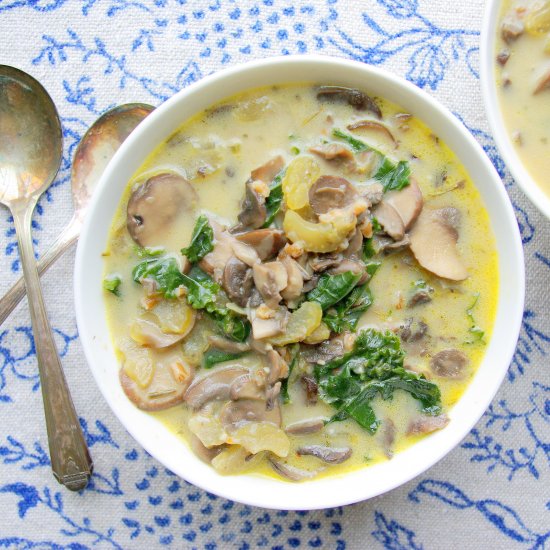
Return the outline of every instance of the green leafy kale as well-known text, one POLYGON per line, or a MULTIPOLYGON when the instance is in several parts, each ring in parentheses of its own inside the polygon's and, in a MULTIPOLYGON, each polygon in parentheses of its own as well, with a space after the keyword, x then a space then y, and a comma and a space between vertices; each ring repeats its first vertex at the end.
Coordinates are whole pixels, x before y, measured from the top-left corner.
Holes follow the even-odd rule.
POLYGON ((225 307, 224 302, 225 294, 220 290, 220 286, 198 267, 194 266, 190 271, 188 275, 183 275, 183 284, 187 289, 187 302, 195 309, 202 309, 206 311, 224 335, 234 340, 242 342, 247 339, 250 333, 250 325, 247 319, 240 316, 225 307))
POLYGON ((244 354, 242 353, 233 353, 222 350, 215 348, 209 348, 203 355, 203 359, 202 364, 203 368, 210 369, 215 365, 222 362, 228 361, 239 358, 244 354))
POLYGON ((370 328, 359 333, 352 351, 324 365, 318 365, 315 369, 315 374, 319 387, 319 396, 327 403, 331 404, 337 411, 329 422, 352 418, 371 434, 376 432, 380 423, 372 407, 373 400, 377 397, 387 400, 392 400, 395 390, 402 390, 407 392, 422 404, 422 413, 433 415, 441 413, 441 394, 438 386, 422 376, 407 370, 403 366, 404 354, 399 337, 387 331, 383 333, 370 328))
POLYGON ((175 257, 165 256, 160 258, 149 258, 136 265, 132 272, 133 280, 141 284, 144 279, 149 278, 157 282, 158 290, 166 299, 177 298, 176 289, 182 285, 187 290, 186 297, 188 304, 195 309, 205 311, 214 321, 216 325, 225 336, 237 341, 245 341, 250 333, 250 325, 247 319, 226 308, 227 297, 218 284, 197 266, 193 267, 188 274, 181 273, 175 257))
POLYGON ((162 247, 142 247, 135 244, 134 249, 136 253, 139 258, 148 258, 157 257, 165 253, 165 249, 162 247))
POLYGON ((373 177, 382 184, 385 192, 392 190, 401 190, 409 184, 410 168, 407 161, 400 161, 396 164, 386 157, 383 153, 351 135, 344 132, 338 129, 333 129, 333 136, 342 140, 349 144, 355 153, 366 151, 373 151, 379 158, 379 164, 376 172, 373 177))
POLYGON ((290 403, 290 398, 288 390, 288 385, 290 377, 299 360, 299 344, 292 345, 290 350, 291 356, 291 360, 289 364, 288 372, 288 376, 282 380, 280 393, 284 404, 290 403))
POLYGON ((356 286, 348 296, 334 307, 322 318, 332 332, 340 333, 346 330, 355 331, 359 320, 362 315, 373 303, 373 296, 367 284, 356 286))
POLYGON ((181 249, 181 254, 187 256, 190 262, 195 263, 202 259, 207 254, 212 251, 214 247, 213 242, 214 236, 212 227, 210 225, 206 216, 200 215, 197 220, 192 234, 190 246, 181 249))
POLYGON ((409 185, 410 168, 407 161, 400 161, 396 164, 393 163, 385 157, 373 177, 382 184, 385 192, 393 190, 400 190, 409 185))
POLYGON ((480 293, 476 292, 474 297, 474 301, 466 311, 467 316, 471 324, 468 331, 472 336, 472 338, 466 342, 468 344, 479 343, 485 343, 484 337, 485 333, 481 328, 477 325, 473 315, 473 311, 479 301, 480 293))
POLYGON ((283 200, 282 180, 284 175, 284 170, 282 170, 274 179, 270 188, 270 193, 266 200, 265 204, 267 215, 266 220, 262 227, 266 228, 269 227, 273 222, 280 210, 283 200))
POLYGON ((361 277, 361 274, 356 274, 350 271, 335 275, 325 273, 320 277, 317 286, 308 293, 306 297, 307 301, 314 301, 320 304, 324 311, 347 296, 353 289, 361 277))
POLYGON ((220 290, 220 286, 215 282, 203 271, 195 265, 190 271, 188 275, 182 275, 182 284, 187 288, 187 302, 195 309, 205 309, 209 312, 214 312, 218 309, 217 300, 220 290))
POLYGON ((133 280, 141 284, 143 279, 152 279, 157 283, 159 292, 166 298, 176 298, 175 290, 184 283, 184 276, 181 272, 175 258, 170 256, 146 259, 135 266, 132 272, 132 276, 133 280))
POLYGON ((119 288, 122 282, 121 277, 115 274, 113 274, 105 277, 103 281, 103 289, 108 291, 116 296, 120 296, 120 292, 119 288))

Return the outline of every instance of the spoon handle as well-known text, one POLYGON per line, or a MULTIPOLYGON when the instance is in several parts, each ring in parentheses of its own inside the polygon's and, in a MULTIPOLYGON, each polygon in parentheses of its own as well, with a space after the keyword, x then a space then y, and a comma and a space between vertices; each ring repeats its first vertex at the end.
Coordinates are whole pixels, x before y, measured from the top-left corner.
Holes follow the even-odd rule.
POLYGON ((45 308, 37 267, 34 257, 31 234, 31 220, 34 203, 22 208, 14 206, 12 210, 18 241, 22 267, 27 291, 43 398, 52 470, 57 480, 71 490, 79 491, 85 488, 92 473, 93 465, 75 410, 64 375, 45 308))
MULTIPOLYGON (((44 255, 38 260, 37 267, 39 274, 42 275, 71 245, 77 240, 82 223, 79 217, 73 216, 73 217, 44 255)), ((26 290, 24 278, 20 277, 5 295, 0 300, 0 327, 26 294, 26 290)))

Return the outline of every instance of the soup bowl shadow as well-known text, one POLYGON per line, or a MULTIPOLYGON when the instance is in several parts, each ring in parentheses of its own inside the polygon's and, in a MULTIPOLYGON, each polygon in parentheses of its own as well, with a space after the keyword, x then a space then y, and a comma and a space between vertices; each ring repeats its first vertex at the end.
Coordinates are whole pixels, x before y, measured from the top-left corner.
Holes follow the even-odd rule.
POLYGON ((518 154, 511 138, 510 133, 506 127, 497 91, 496 70, 496 39, 499 20, 503 0, 489 0, 486 4, 482 27, 480 43, 480 80, 484 104, 491 132, 501 156, 516 182, 532 203, 546 218, 550 219, 550 196, 543 191, 541 187, 531 175, 518 154))
POLYGON ((374 497, 401 485, 423 472, 442 458, 464 438, 488 407, 506 373, 514 351, 522 320, 524 291, 523 253, 519 232, 511 204, 495 170, 480 146, 460 122, 446 109, 426 93, 404 80, 378 68, 351 61, 321 56, 292 56, 258 61, 228 69, 211 75, 181 91, 154 111, 123 144, 107 168, 93 197, 77 250, 75 272, 75 297, 78 328, 86 357, 99 388, 114 413, 132 436, 152 455, 170 470, 191 483, 220 496, 251 505, 277 509, 318 509, 348 504, 374 497), (360 88, 396 103, 425 122, 454 152, 465 167, 479 191, 490 217, 491 226, 496 238, 500 283, 495 324, 483 361, 463 396, 450 412, 450 424, 444 429, 428 436, 388 461, 341 475, 297 483, 251 474, 224 477, 197 458, 185 443, 154 417, 138 409, 127 399, 120 386, 118 374, 119 366, 108 329, 102 285, 103 271, 102 253, 106 246, 110 227, 126 184, 150 153, 192 115, 226 97, 254 87, 293 82, 327 83, 360 88))

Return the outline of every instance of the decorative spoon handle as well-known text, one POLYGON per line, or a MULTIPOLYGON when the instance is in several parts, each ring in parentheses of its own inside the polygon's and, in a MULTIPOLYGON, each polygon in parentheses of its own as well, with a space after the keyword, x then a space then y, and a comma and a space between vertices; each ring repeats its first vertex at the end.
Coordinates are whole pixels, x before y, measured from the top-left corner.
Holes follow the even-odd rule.
MULTIPOLYGON (((74 216, 44 255, 37 261, 37 268, 40 276, 78 239, 82 222, 78 217, 74 216)), ((20 277, 7 293, 0 299, 0 327, 26 294, 26 290, 24 278, 20 277)))
POLYGON ((14 205, 12 209, 27 292, 36 349, 46 421, 52 470, 57 480, 71 490, 78 491, 86 487, 93 470, 93 464, 69 392, 47 315, 41 289, 39 277, 33 252, 31 232, 31 218, 35 203, 31 203, 22 209, 14 205))

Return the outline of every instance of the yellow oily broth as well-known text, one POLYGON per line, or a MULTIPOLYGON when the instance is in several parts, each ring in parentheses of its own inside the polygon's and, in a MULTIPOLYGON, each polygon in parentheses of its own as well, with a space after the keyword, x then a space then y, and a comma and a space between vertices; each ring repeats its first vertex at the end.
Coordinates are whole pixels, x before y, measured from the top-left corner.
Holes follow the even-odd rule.
MULTIPOLYGON (((139 312, 140 286, 131 282, 131 269, 137 262, 132 242, 125 229, 127 201, 133 184, 144 180, 147 175, 168 168, 176 170, 191 179, 199 197, 198 209, 213 213, 230 224, 235 223, 244 191, 244 184, 252 170, 277 154, 283 154, 287 163, 293 158, 292 147, 307 153, 307 145, 316 142, 319 136, 327 133, 327 115, 334 119, 334 127, 343 128, 353 119, 357 120, 366 117, 345 104, 317 102, 312 86, 300 85, 250 91, 225 101, 225 105, 241 104, 253 98, 271 97, 271 104, 260 120, 239 121, 234 110, 223 109, 217 114, 202 113, 189 120, 172 136, 149 156, 128 186, 112 228, 108 255, 105 260, 105 274, 118 272, 123 277, 122 300, 110 295, 106 296, 111 333, 114 338, 127 333, 129 324, 139 312), (219 163, 219 169, 202 177, 195 173, 206 151, 207 157, 219 163)), ((498 288, 497 257, 488 217, 477 191, 453 154, 424 124, 412 117, 401 131, 393 116, 403 110, 385 100, 379 100, 386 123, 400 142, 398 149, 384 136, 375 132, 357 132, 357 136, 395 159, 409 159, 412 173, 423 190, 426 204, 431 208, 456 206, 462 213, 459 247, 471 277, 459 285, 445 285, 411 261, 411 266, 403 264, 403 254, 387 255, 370 285, 375 301, 359 325, 393 329, 410 316, 421 317, 429 326, 433 344, 430 352, 455 346, 469 355, 472 376, 483 356, 484 345, 463 345, 471 337, 466 311, 472 304, 478 291, 480 296, 474 311, 475 320, 489 339, 495 314, 498 288), (421 277, 435 289, 433 302, 413 309, 402 307, 413 282, 421 277), (434 181, 444 170, 447 174, 447 180, 438 188, 434 181)), ((373 437, 352 420, 327 426, 321 433, 291 437, 290 462, 299 468, 315 470, 320 463, 313 457, 296 457, 294 450, 303 445, 317 443, 353 447, 353 456, 345 463, 327 468, 320 475, 343 473, 387 458, 383 425, 373 437)), ((378 418, 392 420, 397 436, 393 448, 397 452, 418 440, 418 436, 406 436, 406 429, 411 416, 418 412, 419 403, 403 392, 397 392, 392 402, 376 400, 374 406, 378 418)), ((282 406, 283 425, 311 417, 330 417, 335 410, 320 401, 313 407, 304 407, 302 389, 298 383, 289 385, 292 404, 282 406)), ((190 414, 184 405, 152 414, 185 442, 188 438, 187 422, 190 414)), ((197 213, 182 217, 174 230, 163 238, 163 244, 169 251, 177 251, 188 243, 197 213)), ((469 382, 469 377, 461 381, 435 379, 441 388, 443 405, 447 408, 457 401, 469 382)), ((429 369, 429 357, 411 357, 406 360, 420 370, 429 369)), ((264 460, 255 468, 254 473, 278 477, 264 460)), ((319 160, 323 173, 339 173, 332 164, 319 160)))
POLYGON ((534 83, 541 69, 550 70, 550 54, 543 51, 549 40, 547 36, 534 36, 526 32, 510 44, 506 44, 500 34, 500 24, 507 13, 512 9, 527 9, 535 3, 531 0, 527 1, 512 0, 503 2, 497 28, 496 47, 497 54, 506 49, 511 55, 504 66, 496 63, 496 73, 497 93, 506 128, 514 144, 514 148, 531 176, 546 194, 550 194, 550 144, 550 88, 537 93, 533 95, 534 83))

